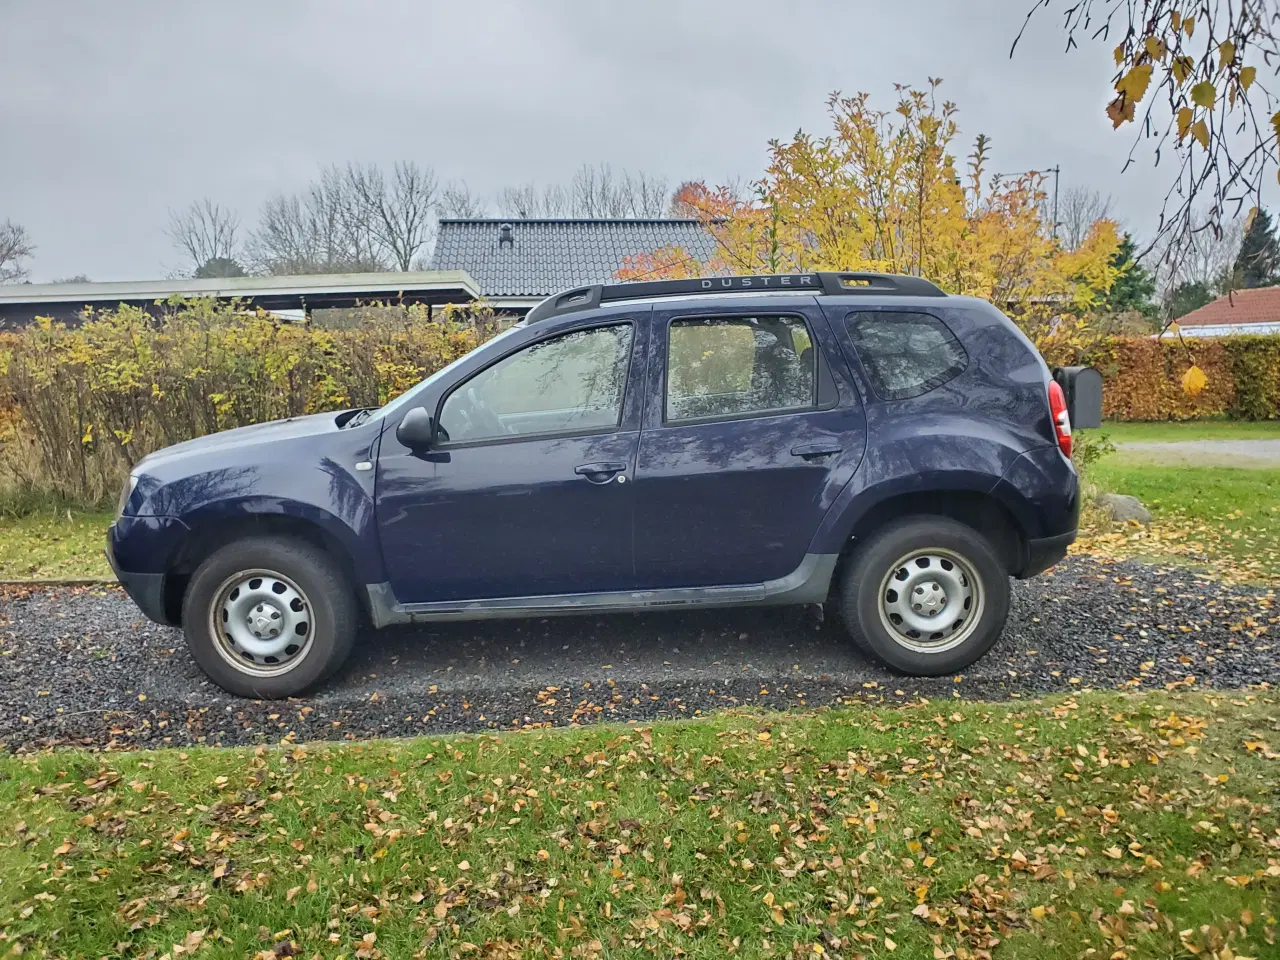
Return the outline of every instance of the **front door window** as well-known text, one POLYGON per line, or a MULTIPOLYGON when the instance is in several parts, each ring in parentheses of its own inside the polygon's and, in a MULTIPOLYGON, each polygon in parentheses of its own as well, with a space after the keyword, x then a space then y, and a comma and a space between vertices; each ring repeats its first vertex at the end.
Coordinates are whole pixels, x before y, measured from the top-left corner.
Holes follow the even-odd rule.
POLYGON ((631 352, 632 325, 618 324, 576 331, 537 342, 487 368, 454 390, 445 401, 439 417, 440 438, 446 445, 530 437, 608 432, 616 429, 620 421, 631 352))

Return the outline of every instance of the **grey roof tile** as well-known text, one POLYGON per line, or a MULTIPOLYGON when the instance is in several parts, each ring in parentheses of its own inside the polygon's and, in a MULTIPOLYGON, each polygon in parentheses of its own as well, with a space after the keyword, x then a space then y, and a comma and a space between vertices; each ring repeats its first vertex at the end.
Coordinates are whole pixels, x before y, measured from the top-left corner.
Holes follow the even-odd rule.
POLYGON ((696 219, 442 219, 430 267, 434 270, 466 270, 486 296, 547 296, 569 288, 617 281, 615 274, 623 265, 625 257, 677 246, 703 262, 709 260, 717 247, 713 238, 696 219), (502 224, 512 225, 512 243, 500 243, 502 224))

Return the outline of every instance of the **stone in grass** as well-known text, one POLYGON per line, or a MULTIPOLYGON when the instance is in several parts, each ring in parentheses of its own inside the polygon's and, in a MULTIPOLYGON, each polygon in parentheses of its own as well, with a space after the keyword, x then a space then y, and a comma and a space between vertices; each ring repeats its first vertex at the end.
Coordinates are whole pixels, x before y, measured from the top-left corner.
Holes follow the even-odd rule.
POLYGON ((1108 512, 1112 520, 1121 522, 1134 521, 1147 525, 1153 519, 1148 509, 1135 496, 1111 493, 1105 493, 1097 496, 1097 501, 1102 508, 1108 512))

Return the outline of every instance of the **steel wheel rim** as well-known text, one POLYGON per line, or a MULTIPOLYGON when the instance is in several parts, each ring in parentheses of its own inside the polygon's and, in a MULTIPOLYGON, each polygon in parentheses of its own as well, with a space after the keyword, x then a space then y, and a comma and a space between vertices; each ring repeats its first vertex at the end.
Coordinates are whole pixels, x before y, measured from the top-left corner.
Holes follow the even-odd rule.
POLYGON ((933 654, 951 650, 963 643, 974 633, 982 616, 985 598, 981 580, 972 563, 958 553, 943 548, 932 547, 914 550, 892 564, 880 583, 878 607, 882 624, 896 642, 907 649, 920 653, 933 654))
POLYGON ((239 672, 259 677, 273 677, 287 673, 302 662, 309 650, 314 632, 314 612, 308 598, 292 580, 272 570, 252 569, 235 573, 226 579, 215 592, 209 615, 209 625, 216 649, 226 662, 239 672))

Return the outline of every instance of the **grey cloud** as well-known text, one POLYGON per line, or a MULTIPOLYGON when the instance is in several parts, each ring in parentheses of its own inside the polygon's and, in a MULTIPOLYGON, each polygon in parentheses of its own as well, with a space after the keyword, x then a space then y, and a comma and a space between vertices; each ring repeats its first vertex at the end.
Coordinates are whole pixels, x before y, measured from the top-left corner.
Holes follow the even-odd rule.
POLYGON ((580 164, 604 162, 663 175, 673 183, 692 177, 717 182, 759 174, 769 138, 824 129, 827 93, 868 89, 889 107, 894 83, 943 76, 945 95, 959 103, 964 147, 980 131, 994 137, 994 167, 1011 171, 1062 163, 1064 183, 1085 183, 1116 195, 1119 211, 1138 231, 1152 227, 1170 171, 1149 177, 1149 160, 1120 176, 1131 134, 1112 132, 1102 113, 1110 64, 1102 47, 1066 54, 1052 14, 1038 21, 1012 62, 1006 54, 1027 7, 1018 0, 902 0, 896 3, 736 0, 659 0, 627 5, 581 0, 430 0, 233 0, 196 4, 135 0, 59 2, 0 0, 0 67, 6 75, 6 95, 0 99, 0 213, 26 225, 39 246, 32 276, 38 280, 82 272, 100 280, 160 277, 180 259, 162 232, 168 211, 205 195, 239 210, 247 223, 272 192, 298 188, 329 162, 416 160, 487 195, 510 183, 563 181, 580 164))

